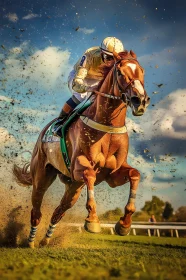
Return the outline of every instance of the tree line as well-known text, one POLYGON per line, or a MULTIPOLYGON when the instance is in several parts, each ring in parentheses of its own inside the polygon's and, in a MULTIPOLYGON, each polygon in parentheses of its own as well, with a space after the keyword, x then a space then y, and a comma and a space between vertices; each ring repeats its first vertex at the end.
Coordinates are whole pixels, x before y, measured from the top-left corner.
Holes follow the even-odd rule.
MULTIPOLYGON (((170 221, 179 222, 186 222, 186 206, 183 206, 179 207, 175 212, 170 202, 165 202, 158 197, 156 196, 152 196, 152 200, 148 201, 146 201, 144 205, 141 209, 141 211, 138 211, 133 214, 133 221, 148 221, 151 215, 155 215, 156 221, 159 222, 166 222, 170 221)), ((113 221, 115 221, 122 216, 123 216, 123 211, 121 208, 117 207, 113 210, 109 210, 104 213, 100 216, 100 220, 113 221)))

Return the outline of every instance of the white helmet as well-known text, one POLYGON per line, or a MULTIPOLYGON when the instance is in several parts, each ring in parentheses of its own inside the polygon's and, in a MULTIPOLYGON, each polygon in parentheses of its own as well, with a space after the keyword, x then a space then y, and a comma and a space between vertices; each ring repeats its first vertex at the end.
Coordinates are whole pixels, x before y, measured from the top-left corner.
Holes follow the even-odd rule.
POLYGON ((122 52, 124 51, 124 47, 121 41, 118 39, 114 37, 107 37, 102 41, 100 49, 105 53, 109 55, 113 55, 113 51, 118 52, 116 53, 122 52))

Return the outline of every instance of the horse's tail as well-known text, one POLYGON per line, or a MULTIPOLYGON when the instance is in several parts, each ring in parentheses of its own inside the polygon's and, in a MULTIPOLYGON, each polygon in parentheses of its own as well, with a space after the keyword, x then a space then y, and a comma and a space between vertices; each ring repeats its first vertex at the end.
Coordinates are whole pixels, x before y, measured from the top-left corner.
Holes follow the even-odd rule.
POLYGON ((26 163, 22 168, 18 167, 15 163, 13 169, 13 174, 17 183, 20 185, 24 186, 28 186, 32 185, 32 180, 31 173, 32 172, 28 171, 28 168, 30 167, 30 163, 26 163))

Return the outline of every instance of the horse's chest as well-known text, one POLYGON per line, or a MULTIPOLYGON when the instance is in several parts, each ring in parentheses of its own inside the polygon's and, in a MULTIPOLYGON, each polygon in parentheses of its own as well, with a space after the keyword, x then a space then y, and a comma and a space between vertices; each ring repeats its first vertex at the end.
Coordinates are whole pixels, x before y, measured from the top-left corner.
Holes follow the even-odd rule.
POLYGON ((110 169, 114 169, 118 166, 122 164, 126 159, 128 150, 128 143, 127 139, 123 138, 121 139, 117 137, 113 139, 110 139, 110 141, 102 141, 101 145, 98 149, 92 150, 92 153, 91 153, 94 159, 92 160, 96 163, 99 163, 100 167, 105 167, 110 169))
POLYGON ((117 156, 120 152, 121 151, 128 150, 128 138, 120 135, 111 135, 110 140, 111 141, 103 141, 102 144, 102 150, 104 151, 104 155, 108 158, 113 155, 117 158, 117 156))

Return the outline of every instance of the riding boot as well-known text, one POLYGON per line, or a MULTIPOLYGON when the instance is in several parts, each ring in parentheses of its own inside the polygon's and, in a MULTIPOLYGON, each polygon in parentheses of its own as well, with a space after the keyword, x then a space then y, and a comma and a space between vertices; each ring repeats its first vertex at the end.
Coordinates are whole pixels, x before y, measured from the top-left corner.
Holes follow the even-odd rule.
POLYGON ((64 109, 62 109, 59 116, 56 121, 54 126, 53 127, 52 131, 54 135, 55 136, 59 136, 59 137, 63 136, 61 134, 61 128, 64 123, 68 117, 69 113, 68 115, 67 113, 62 110, 64 109))
POLYGON ((59 136, 59 137, 63 136, 61 134, 61 128, 64 123, 67 119, 69 115, 74 109, 78 104, 79 103, 74 102, 73 97, 71 97, 64 105, 54 126, 52 130, 52 131, 54 135, 55 136, 59 136))

